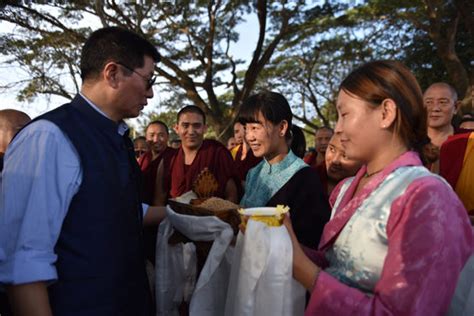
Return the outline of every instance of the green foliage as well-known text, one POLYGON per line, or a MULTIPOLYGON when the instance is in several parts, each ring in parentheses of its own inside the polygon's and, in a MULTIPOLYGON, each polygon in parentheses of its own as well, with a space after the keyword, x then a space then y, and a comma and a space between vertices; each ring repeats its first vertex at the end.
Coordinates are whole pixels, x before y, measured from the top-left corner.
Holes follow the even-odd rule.
MULTIPOLYGON (((273 89, 282 92, 292 103, 295 117, 306 125, 305 129, 313 129, 321 125, 332 125, 336 119, 335 103, 339 84, 350 71, 359 65, 370 60, 381 59, 397 59, 405 63, 414 73, 423 88, 436 81, 450 82, 456 87, 458 83, 453 77, 453 71, 449 73, 447 65, 440 52, 440 43, 436 42, 435 38, 449 38, 450 24, 457 13, 451 2, 432 0, 398 1, 368 0, 352 6, 345 1, 326 1, 307 10, 305 23, 301 24, 296 36, 286 41, 274 56, 268 67, 262 72, 257 86, 261 89, 273 89), (434 8, 434 13, 429 11, 428 7, 434 8), (437 20, 433 19, 431 14, 435 14, 437 20)), ((472 57, 474 53, 472 37, 461 19, 457 26, 453 53, 461 62, 461 68, 472 71, 472 57)), ((458 72, 458 77, 466 76, 458 72)))
POLYGON ((263 0, 250 1, 246 0, 209 2, 205 1, 148 1, 140 3, 83 1, 51 2, 39 4, 17 2, 6 6, 0 13, 0 20, 15 26, 15 31, 2 39, 0 53, 7 58, 7 62, 19 66, 31 75, 27 83, 17 82, 22 87, 19 98, 30 100, 40 94, 55 94, 70 98, 79 90, 78 64, 81 47, 90 32, 101 26, 119 26, 137 31, 158 46, 163 59, 156 69, 162 78, 161 87, 168 93, 164 103, 171 108, 177 108, 184 103, 191 103, 202 108, 219 136, 225 132, 229 122, 233 119, 242 101, 251 93, 257 77, 283 38, 290 36, 303 17, 301 7, 305 1, 275 1, 268 3, 263 0), (249 15, 258 13, 261 29, 252 60, 246 69, 243 61, 234 59, 229 52, 229 46, 240 38, 235 28, 249 15))
MULTIPOLYGON (((455 35, 454 55, 460 60, 458 69, 449 68, 441 53, 442 39, 447 39, 454 19, 459 13, 452 1, 432 0, 403 0, 397 1, 371 0, 352 2, 338 0, 314 1, 266 1, 262 0, 210 1, 179 1, 107 2, 81 0, 68 2, 56 1, 39 4, 13 2, 0 10, 0 21, 15 26, 14 31, 0 38, 0 52, 5 63, 18 66, 30 75, 27 81, 16 82, 21 88, 17 98, 30 101, 40 94, 55 95, 71 98, 80 90, 78 61, 81 47, 88 35, 98 27, 115 25, 137 31, 155 44, 164 58, 155 68, 160 76, 160 107, 170 111, 151 114, 168 120, 182 106, 192 104, 201 107, 207 115, 211 135, 225 140, 230 134, 232 124, 242 102, 254 91, 264 89, 278 90, 287 97, 297 118, 310 130, 321 125, 334 125, 336 118, 335 104, 339 83, 354 67, 373 59, 399 59, 412 69, 423 88, 435 81, 447 81, 464 88, 453 76, 456 70, 462 81, 466 79, 462 69, 472 73, 472 60, 474 45, 466 22, 460 18, 455 35), (238 60, 232 57, 229 48, 242 36, 235 29, 251 15, 257 16, 259 24, 254 27, 259 36, 250 61, 238 60)), ((11 88, 14 82, 2 88, 11 88)))

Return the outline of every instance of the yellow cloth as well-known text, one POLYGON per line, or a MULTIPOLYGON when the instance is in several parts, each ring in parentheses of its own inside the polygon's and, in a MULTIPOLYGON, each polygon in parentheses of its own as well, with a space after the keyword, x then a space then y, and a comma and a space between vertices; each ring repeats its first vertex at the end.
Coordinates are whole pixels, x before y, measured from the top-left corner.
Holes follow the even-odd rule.
POLYGON ((231 154, 234 161, 236 157, 238 151, 242 145, 241 144, 234 147, 231 150, 231 154))
POLYGON ((463 166, 456 184, 455 190, 461 200, 468 211, 470 215, 474 215, 474 132, 470 134, 465 152, 463 163, 463 166))
MULTIPOLYGON (((282 226, 283 222, 283 216, 277 216, 279 215, 271 216, 258 216, 254 215, 250 217, 251 220, 258 221, 264 223, 268 226, 277 227, 282 226)), ((246 224, 244 220, 241 220, 245 228, 246 224)))

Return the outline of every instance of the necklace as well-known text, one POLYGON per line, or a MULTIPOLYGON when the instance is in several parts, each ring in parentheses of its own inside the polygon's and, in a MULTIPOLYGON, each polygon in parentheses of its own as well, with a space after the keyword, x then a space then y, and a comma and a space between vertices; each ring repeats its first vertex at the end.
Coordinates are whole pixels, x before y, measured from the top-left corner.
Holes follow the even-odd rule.
POLYGON ((376 171, 371 173, 365 172, 364 176, 362 177, 367 178, 372 177, 374 175, 382 171, 383 169, 384 168, 380 169, 376 171))

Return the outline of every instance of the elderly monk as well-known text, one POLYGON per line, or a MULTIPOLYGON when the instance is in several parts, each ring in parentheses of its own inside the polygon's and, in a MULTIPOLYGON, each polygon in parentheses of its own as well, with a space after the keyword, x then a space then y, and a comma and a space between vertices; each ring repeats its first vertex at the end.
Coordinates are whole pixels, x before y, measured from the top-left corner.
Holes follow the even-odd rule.
POLYGON ((427 120, 427 132, 431 142, 431 147, 427 152, 431 154, 432 158, 430 158, 433 162, 430 164, 426 165, 432 172, 439 173, 439 160, 437 159, 439 155, 439 150, 448 137, 454 134, 454 128, 452 124, 453 117, 457 112, 460 102, 458 102, 458 98, 456 90, 449 84, 442 82, 437 82, 429 86, 424 93, 423 100, 428 115, 427 120))
POLYGON ((213 175, 217 181, 218 185, 218 190, 212 195, 237 203, 238 201, 238 189, 240 184, 236 175, 231 154, 223 144, 213 140, 204 140, 204 135, 207 130, 205 114, 198 106, 186 106, 178 112, 177 119, 177 123, 174 128, 181 140, 181 147, 171 160, 170 169, 171 172, 168 178, 164 172, 164 166, 162 161, 158 167, 157 186, 157 192, 155 202, 158 205, 164 205, 169 197, 174 198, 179 196, 193 189, 193 185, 200 173, 207 168, 213 175))
POLYGON ((153 204, 155 188, 157 180, 157 176, 158 166, 162 160, 164 163, 164 170, 169 170, 171 159, 177 150, 168 146, 169 133, 168 126, 162 121, 157 120, 149 123, 145 130, 145 136, 149 149, 138 161, 143 174, 143 199, 145 203, 153 204))

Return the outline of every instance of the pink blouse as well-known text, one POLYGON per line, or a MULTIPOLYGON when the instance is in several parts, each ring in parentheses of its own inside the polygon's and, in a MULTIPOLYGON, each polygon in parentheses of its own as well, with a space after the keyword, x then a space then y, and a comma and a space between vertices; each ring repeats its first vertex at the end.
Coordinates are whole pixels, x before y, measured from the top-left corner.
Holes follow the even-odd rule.
MULTIPOLYGON (((373 293, 368 294, 347 285, 322 270, 319 275, 306 310, 305 315, 442 315, 447 311, 456 286, 458 276, 468 258, 474 251, 474 235, 465 209, 453 190, 436 176, 426 176, 415 180, 408 186, 405 192, 392 203, 386 229, 388 240, 388 250, 384 263, 381 276, 375 286, 373 293)), ((407 152, 394 161, 381 172, 373 177, 354 198, 353 195, 358 183, 365 173, 365 166, 359 171, 340 202, 334 217, 325 227, 318 252, 311 253, 308 249, 304 249, 312 260, 321 265, 321 256, 334 242, 345 225, 360 205, 392 171, 402 166, 421 166, 421 162, 415 152, 407 152)), ((342 182, 333 191, 330 199, 333 203, 341 190, 342 182)))

